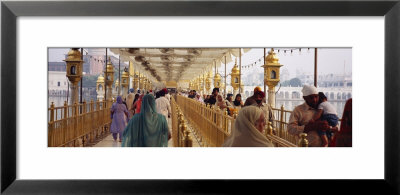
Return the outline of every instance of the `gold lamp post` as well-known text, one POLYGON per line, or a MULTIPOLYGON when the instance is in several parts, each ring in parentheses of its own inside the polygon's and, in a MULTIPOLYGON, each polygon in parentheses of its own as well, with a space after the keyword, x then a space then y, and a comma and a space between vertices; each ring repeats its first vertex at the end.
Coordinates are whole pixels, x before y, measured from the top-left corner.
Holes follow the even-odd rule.
POLYGON ((141 74, 139 74, 139 89, 142 90, 143 90, 143 82, 144 76, 141 74))
POLYGON ((67 57, 64 61, 66 62, 66 68, 67 72, 66 75, 71 83, 71 99, 70 104, 78 103, 78 84, 82 77, 83 61, 82 59, 81 61, 81 54, 78 48, 70 48, 72 49, 68 52, 67 57))
POLYGON ((104 98, 105 85, 104 84, 104 79, 103 75, 100 75, 98 78, 97 82, 96 80, 96 87, 97 99, 99 100, 103 100, 104 98))
POLYGON ((216 73, 214 77, 214 87, 219 88, 221 88, 222 84, 221 86, 221 77, 219 73, 216 73))
POLYGON ((133 82, 133 87, 135 91, 138 89, 138 85, 139 77, 138 72, 135 72, 133 82))
POLYGON ((125 98, 127 96, 129 85, 129 74, 127 70, 125 71, 123 71, 121 78, 122 82, 121 80, 122 94, 122 98, 125 98))
POLYGON ((237 94, 239 87, 239 79, 240 75, 239 70, 237 64, 237 59, 235 59, 235 64, 231 71, 231 86, 232 86, 234 90, 233 95, 235 96, 237 94))
POLYGON ((109 56, 107 67, 106 65, 106 71, 103 72, 105 72, 106 80, 105 79, 106 87, 106 92, 107 96, 106 99, 109 100, 111 99, 112 95, 112 85, 114 81, 114 68, 110 58, 109 56))
POLYGON ((205 83, 206 81, 206 87, 205 85, 206 90, 206 94, 209 94, 210 93, 211 85, 211 72, 208 72, 206 78, 205 83))
POLYGON ((192 90, 193 86, 193 84, 191 80, 189 83, 189 90, 192 90))
POLYGON ((240 83, 240 90, 243 94, 244 92, 244 87, 243 80, 241 80, 240 83))
POLYGON ((197 78, 196 79, 196 86, 195 90, 197 91, 200 90, 200 82, 201 78, 199 77, 197 78))
POLYGON ((147 90, 150 90, 151 88, 150 80, 151 79, 147 78, 147 84, 146 82, 147 86, 147 90))
POLYGON ((146 91, 147 90, 146 87, 147 87, 146 84, 147 80, 146 82, 146 78, 143 74, 142 79, 142 85, 141 83, 142 88, 146 91))
POLYGON ((268 87, 268 104, 269 104, 273 107, 275 107, 275 86, 279 83, 280 79, 280 67, 284 65, 279 64, 279 59, 275 52, 274 51, 272 47, 270 51, 269 51, 267 57, 266 55, 265 63, 262 67, 264 68, 264 82, 268 87))
POLYGON ((116 79, 114 86, 114 91, 113 96, 115 100, 116 98, 116 96, 120 95, 118 94, 119 84, 119 79, 116 79))

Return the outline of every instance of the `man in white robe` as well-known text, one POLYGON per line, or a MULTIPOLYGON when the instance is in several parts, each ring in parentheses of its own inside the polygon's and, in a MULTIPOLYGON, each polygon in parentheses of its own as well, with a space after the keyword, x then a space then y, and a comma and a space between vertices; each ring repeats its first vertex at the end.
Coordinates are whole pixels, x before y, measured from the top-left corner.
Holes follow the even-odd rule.
POLYGON ((171 108, 170 103, 166 97, 165 98, 165 94, 167 91, 168 90, 164 89, 159 92, 160 93, 160 97, 156 99, 156 106, 157 112, 165 116, 165 117, 168 123, 168 119, 171 113, 171 108))
POLYGON ((322 142, 320 137, 317 132, 319 130, 324 130, 326 131, 330 129, 329 125, 326 121, 322 121, 310 122, 313 117, 317 112, 318 103, 319 99, 317 88, 313 86, 309 85, 304 85, 302 91, 303 95, 304 103, 295 107, 291 115, 290 116, 288 128, 288 133, 294 135, 298 136, 302 133, 307 133, 307 139, 309 143, 308 146, 313 147, 321 147, 322 142))

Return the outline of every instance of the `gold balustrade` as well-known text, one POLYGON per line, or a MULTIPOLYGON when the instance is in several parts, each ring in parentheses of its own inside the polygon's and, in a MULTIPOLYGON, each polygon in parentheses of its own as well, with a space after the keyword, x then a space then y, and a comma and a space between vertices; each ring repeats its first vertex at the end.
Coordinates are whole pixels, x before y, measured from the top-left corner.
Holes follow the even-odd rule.
POLYGON ((177 96, 177 104, 181 107, 182 111, 187 117, 188 120, 196 132, 194 133, 200 137, 200 141, 203 146, 214 147, 219 147, 223 144, 225 140, 229 135, 233 126, 234 121, 233 117, 229 116, 227 113, 215 108, 209 107, 199 101, 181 96, 177 96))
POLYGON ((276 131, 276 136, 285 140, 286 140, 295 145, 298 145, 299 137, 294 135, 289 134, 288 131, 289 118, 292 112, 292 111, 285 110, 283 104, 280 109, 276 108, 272 108, 273 113, 275 120, 272 121, 274 127, 277 127, 275 133, 276 131))
MULTIPOLYGON (((200 136, 200 140, 203 146, 219 147, 223 144, 225 140, 230 134, 234 125, 235 118, 228 115, 226 111, 222 111, 215 107, 208 107, 203 103, 193 99, 178 95, 176 97, 177 110, 180 106, 181 111, 185 114, 188 120, 194 129, 195 133, 200 136)), ((288 118, 290 115, 291 111, 284 110, 283 105, 280 109, 273 109, 273 113, 275 117, 275 120, 267 126, 266 132, 266 136, 276 147, 288 147, 307 146, 306 134, 304 135, 302 145, 299 143, 300 139, 292 135, 288 134, 287 128, 288 124, 288 118), (275 131, 272 126, 277 127, 275 131)))
POLYGON ((173 143, 174 147, 192 147, 193 145, 193 141, 191 137, 189 136, 189 132, 187 128, 187 123, 183 114, 180 108, 175 101, 175 97, 171 97, 171 101, 172 119, 172 135, 173 143))
POLYGON ((63 106, 57 107, 52 103, 48 110, 49 114, 48 131, 48 147, 73 146, 83 146, 89 142, 93 142, 95 138, 98 138, 107 134, 111 121, 110 114, 110 109, 113 102, 111 101, 96 101, 95 103, 92 99, 90 103, 83 102, 82 104, 67 105, 66 100, 63 106), (78 143, 80 139, 82 143, 78 143))

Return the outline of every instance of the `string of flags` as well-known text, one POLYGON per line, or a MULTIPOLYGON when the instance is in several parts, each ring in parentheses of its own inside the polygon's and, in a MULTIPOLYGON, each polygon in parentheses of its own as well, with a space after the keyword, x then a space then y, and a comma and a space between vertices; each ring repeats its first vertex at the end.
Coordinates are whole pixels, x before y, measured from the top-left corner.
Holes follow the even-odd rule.
MULTIPOLYGON (((293 56, 294 52, 297 52, 300 56, 305 50, 308 54, 310 52, 310 48, 288 48, 282 49, 278 48, 274 48, 274 50, 278 55, 283 54, 284 56, 289 55, 293 56)), ((254 67, 256 65, 263 65, 263 57, 260 57, 259 59, 252 63, 246 65, 242 65, 241 67, 242 69, 246 69, 254 67)))

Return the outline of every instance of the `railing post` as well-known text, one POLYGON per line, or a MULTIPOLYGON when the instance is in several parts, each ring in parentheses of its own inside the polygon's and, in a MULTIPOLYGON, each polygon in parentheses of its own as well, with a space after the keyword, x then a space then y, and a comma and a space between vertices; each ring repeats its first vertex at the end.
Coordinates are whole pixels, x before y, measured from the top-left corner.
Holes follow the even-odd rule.
MULTIPOLYGON (((95 129, 92 129, 96 127, 95 122, 96 121, 92 120, 91 125, 89 137, 90 137, 90 142, 93 143, 94 141, 94 136, 95 132, 94 134, 95 129)), ((93 111, 94 106, 94 102, 93 99, 91 99, 90 104, 89 110, 91 118, 94 119, 94 111, 93 113, 94 109, 93 111)))
POLYGON ((76 138, 78 135, 78 114, 79 110, 78 105, 75 101, 74 105, 73 118, 75 124, 74 125, 74 131, 73 129, 74 133, 73 137, 74 141, 73 141, 74 143, 74 148, 76 145, 76 140, 77 142, 76 138))
POLYGON ((54 120, 54 106, 55 108, 54 102, 52 102, 50 108, 50 122, 53 122, 54 120))
POLYGON ((280 112, 281 110, 280 117, 280 127, 279 131, 278 136, 281 137, 283 132, 284 125, 283 121, 284 123, 284 106, 282 105, 281 104, 281 108, 280 112))
POLYGON ((178 129, 178 146, 181 147, 182 147, 182 141, 181 141, 183 138, 182 131, 184 123, 183 114, 180 112, 179 111, 178 126, 179 124, 178 129))
POLYGON ((267 125, 267 127, 265 133, 266 137, 268 135, 272 135, 273 128, 272 127, 272 122, 269 121, 267 125))
POLYGON ((300 136, 301 137, 299 143, 299 147, 308 147, 308 140, 306 139, 307 135, 306 133, 301 133, 300 136))
POLYGON ((87 105, 85 100, 84 99, 82 106, 83 107, 82 110, 81 114, 82 120, 81 119, 82 127, 82 132, 84 133, 82 139, 82 146, 85 146, 86 138, 87 131, 86 127, 88 126, 86 123, 85 116, 86 118, 86 112, 87 108, 86 107, 87 105))
MULTIPOLYGON (((95 109, 97 114, 97 118, 98 116, 97 121, 98 119, 97 124, 102 124, 101 114, 99 113, 101 112, 100 109, 100 103, 99 99, 97 99, 96 104, 96 109, 95 109)), ((99 131, 101 130, 98 128, 102 126, 96 126, 96 131, 95 135, 96 139, 99 138, 99 131)))
POLYGON ((49 124, 48 129, 49 127, 48 132, 49 132, 48 135, 48 145, 49 147, 54 146, 55 146, 55 142, 56 142, 54 134, 54 109, 55 105, 54 107, 54 102, 52 102, 50 108, 50 120, 48 126, 49 124))
POLYGON ((185 123, 183 126, 184 137, 183 144, 184 142, 183 146, 186 147, 192 147, 192 140, 190 136, 189 135, 189 130, 188 132, 187 127, 185 123))
POLYGON ((63 143, 66 143, 68 139, 68 118, 67 120, 68 116, 68 106, 67 101, 64 101, 64 105, 63 107, 64 111, 62 126, 63 132, 62 136, 63 134, 63 143))

